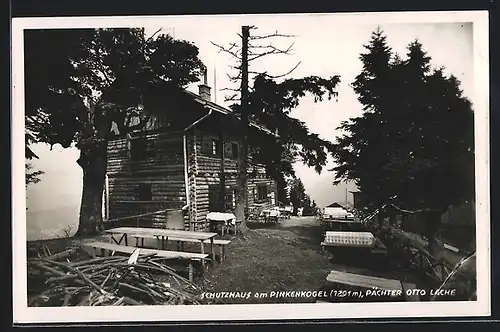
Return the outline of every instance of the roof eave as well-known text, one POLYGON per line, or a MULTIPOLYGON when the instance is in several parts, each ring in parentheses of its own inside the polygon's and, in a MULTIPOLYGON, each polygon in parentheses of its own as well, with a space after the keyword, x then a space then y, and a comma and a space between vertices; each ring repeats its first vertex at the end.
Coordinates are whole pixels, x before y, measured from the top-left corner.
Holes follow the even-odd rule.
MULTIPOLYGON (((193 96, 195 101, 220 113, 225 115, 232 116, 238 119, 240 119, 241 118, 236 115, 232 112, 232 111, 214 103, 203 99, 195 94, 190 92, 187 92, 193 96)), ((279 135, 264 127, 252 121, 250 121, 250 126, 252 126, 266 133, 275 137, 279 137, 279 135)))

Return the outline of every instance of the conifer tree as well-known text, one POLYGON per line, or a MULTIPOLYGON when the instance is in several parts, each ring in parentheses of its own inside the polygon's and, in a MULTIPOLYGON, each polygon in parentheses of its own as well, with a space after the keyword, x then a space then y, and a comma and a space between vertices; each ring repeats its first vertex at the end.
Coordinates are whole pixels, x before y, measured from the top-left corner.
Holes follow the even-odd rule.
POLYGON ((425 223, 426 235, 432 248, 442 213, 452 205, 458 205, 474 198, 474 165, 473 112, 470 102, 463 95, 457 77, 444 75, 444 68, 432 69, 430 63, 431 59, 425 52, 421 43, 416 41, 409 44, 405 60, 393 53, 387 45, 385 36, 377 29, 367 47, 369 53, 361 55, 363 70, 352 85, 364 109, 363 115, 343 123, 341 127, 346 134, 337 140, 334 157, 338 164, 334 169, 337 181, 354 180, 365 196, 370 198, 368 205, 371 211, 385 204, 404 214, 421 214, 425 223))

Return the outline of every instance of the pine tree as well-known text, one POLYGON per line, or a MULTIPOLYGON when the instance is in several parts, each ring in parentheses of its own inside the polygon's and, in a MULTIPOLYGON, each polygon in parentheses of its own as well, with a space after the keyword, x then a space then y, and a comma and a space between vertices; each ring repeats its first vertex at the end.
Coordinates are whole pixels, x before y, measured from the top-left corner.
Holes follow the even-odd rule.
POLYGON ((364 193, 371 198, 370 202, 374 208, 382 205, 385 199, 392 196, 393 192, 388 185, 392 174, 383 168, 391 159, 389 148, 389 138, 386 133, 387 129, 383 114, 394 109, 394 89, 397 85, 392 78, 392 61, 394 56, 391 49, 387 43, 387 38, 379 27, 373 33, 368 44, 364 46, 367 52, 360 55, 360 59, 363 65, 363 69, 352 84, 353 89, 358 96, 358 100, 363 106, 364 116, 341 123, 340 129, 347 134, 343 137, 338 139, 334 155, 338 163, 335 168, 337 183, 345 179, 353 179, 358 186, 363 188, 364 193), (352 167, 353 163, 359 167, 352 167), (361 135, 362 139, 358 140, 361 135))

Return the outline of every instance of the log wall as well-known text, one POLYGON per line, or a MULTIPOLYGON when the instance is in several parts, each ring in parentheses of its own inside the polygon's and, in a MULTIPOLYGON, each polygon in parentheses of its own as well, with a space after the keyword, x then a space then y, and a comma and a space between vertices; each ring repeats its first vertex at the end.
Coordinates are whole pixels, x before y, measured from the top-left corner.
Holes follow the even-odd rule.
MULTIPOLYGON (((145 138, 144 157, 137 160, 131 160, 131 150, 134 138, 118 138, 109 142, 108 147, 108 162, 107 171, 109 182, 109 218, 114 219, 166 209, 172 210, 170 213, 140 218, 141 227, 168 227, 168 217, 178 218, 178 212, 186 203, 184 173, 183 148, 182 136, 178 133, 149 133, 140 135, 145 138), (145 200, 138 196, 138 189, 139 185, 151 188, 151 196, 145 200)), ((123 224, 136 224, 137 220, 126 220, 123 224)), ((179 224, 174 219, 173 224, 179 224)))
MULTIPOLYGON (((140 218, 139 223, 134 219, 124 221, 115 225, 154 227, 181 228, 188 230, 203 231, 209 228, 205 217, 209 211, 209 189, 211 185, 220 185, 221 158, 210 154, 211 148, 210 139, 219 137, 209 131, 201 132, 196 130, 186 135, 186 141, 189 200, 188 210, 179 217, 179 211, 187 204, 184 169, 183 132, 157 133, 150 132, 141 136, 129 138, 124 137, 111 140, 108 145, 108 162, 107 171, 109 182, 109 218, 113 219, 131 216, 165 209, 169 209, 169 213, 140 218), (140 198, 138 191, 139 186, 151 188, 151 196, 145 200, 140 198), (138 150, 134 143, 143 136, 144 141, 138 150), (133 156, 138 151, 142 154, 140 158, 133 156)), ((271 205, 271 199, 257 200, 258 185, 267 185, 267 193, 274 196, 277 201, 277 186, 274 180, 267 178, 264 166, 251 163, 249 168, 248 197, 249 207, 265 208, 271 205)), ((237 165, 237 156, 233 155, 232 150, 234 139, 228 138, 224 150, 227 157, 224 162, 226 191, 232 191, 236 188, 237 165)))

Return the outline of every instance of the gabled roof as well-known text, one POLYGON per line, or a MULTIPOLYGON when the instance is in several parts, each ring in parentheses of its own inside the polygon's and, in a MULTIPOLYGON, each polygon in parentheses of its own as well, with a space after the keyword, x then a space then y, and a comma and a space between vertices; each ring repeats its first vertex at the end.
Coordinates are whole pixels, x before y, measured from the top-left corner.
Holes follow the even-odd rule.
POLYGON ((336 202, 335 202, 329 205, 325 207, 329 208, 345 208, 344 206, 336 202))
MULTIPOLYGON (((205 100, 199 95, 194 93, 187 90, 182 90, 187 94, 192 97, 195 101, 203 105, 208 107, 213 110, 225 115, 231 116, 239 119, 239 117, 230 109, 219 105, 213 102, 205 100)), ((265 127, 256 123, 255 121, 250 121, 250 126, 262 131, 273 136, 278 137, 278 134, 272 132, 272 131, 265 127)))

